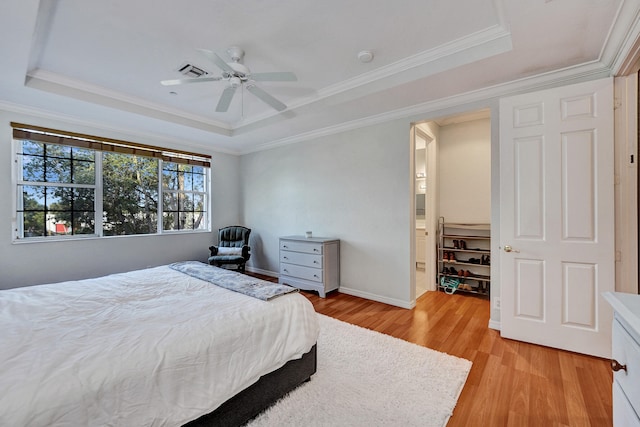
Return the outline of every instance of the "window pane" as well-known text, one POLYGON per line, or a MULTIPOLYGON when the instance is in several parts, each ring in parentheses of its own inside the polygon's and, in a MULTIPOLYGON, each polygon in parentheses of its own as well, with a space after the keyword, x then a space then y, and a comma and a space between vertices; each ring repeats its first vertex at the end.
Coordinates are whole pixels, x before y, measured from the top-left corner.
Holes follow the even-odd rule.
POLYGON ((66 159, 54 157, 45 157, 45 177, 47 182, 58 183, 71 183, 71 159, 66 159))
POLYGON ((95 191, 92 189, 76 188, 73 192, 73 211, 89 211, 93 212, 95 204, 95 191))
POLYGON ((73 221, 72 226, 73 230, 73 234, 95 234, 95 214, 93 210, 92 211, 82 212, 73 212, 73 221))
POLYGON ((103 191, 104 229, 105 235, 149 234, 157 232, 158 176, 158 160, 145 157, 114 153, 103 153, 103 191))
POLYGON ((95 151, 93 150, 86 149, 74 147, 72 147, 72 155, 74 160, 78 160, 93 161, 95 160, 95 151))
POLYGON ((193 209, 193 204, 192 195, 189 193, 180 193, 179 198, 179 210, 182 211, 192 211, 193 209))
POLYGON ((22 158, 23 170, 23 174, 22 179, 25 181, 40 182, 44 182, 44 157, 40 156, 23 155, 22 158))
POLYGON ((49 211, 72 211, 72 201, 73 189, 68 187, 46 187, 46 209, 49 211))
POLYGON ((163 192, 163 211, 178 211, 178 193, 176 192, 163 192))
POLYGON ((30 237, 40 237, 45 235, 45 216, 44 211, 40 212, 23 212, 23 225, 24 233, 23 237, 27 238, 30 237))
POLYGON ((176 190, 179 188, 178 179, 178 172, 176 171, 171 171, 163 170, 163 187, 169 190, 176 190))
POLYGON ((47 227, 48 235, 52 235, 56 236, 72 234, 71 219, 71 212, 51 211, 47 213, 47 227))
POLYGON ((181 229, 184 229, 189 230, 193 229, 193 214, 189 212, 181 214, 181 229))
POLYGON ((21 147, 22 149, 22 153, 26 154, 30 154, 43 155, 44 153, 44 144, 42 143, 25 140, 26 141, 22 141, 21 147))
POLYGON ((45 144, 45 153, 44 151, 45 156, 52 158, 66 159, 70 159, 71 155, 72 147, 63 145, 49 144, 45 144))
POLYGON ((184 175, 183 189, 188 190, 186 191, 191 191, 193 187, 193 174, 185 172, 184 175))
POLYGON ((172 212, 164 212, 163 215, 163 229, 166 230, 175 230, 179 229, 179 224, 177 220, 178 216, 176 213, 172 212))
POLYGON ((92 161, 85 161, 73 160, 73 183, 80 184, 86 184, 91 185, 95 184, 95 163, 92 161))
POLYGON ((19 186, 19 190, 21 189, 23 196, 23 210, 35 210, 44 211, 44 205, 45 187, 41 186, 19 186))
POLYGON ((194 224, 193 228, 195 229, 202 230, 206 229, 206 225, 207 225, 206 221, 205 212, 200 211, 196 211, 193 213, 194 219, 194 224))
POLYGON ((193 191, 203 192, 205 191, 204 180, 205 175, 201 174, 195 173, 193 175, 193 191))
POLYGON ((200 211, 204 211, 205 209, 204 202, 205 198, 204 195, 200 194, 192 194, 193 204, 193 210, 200 211))

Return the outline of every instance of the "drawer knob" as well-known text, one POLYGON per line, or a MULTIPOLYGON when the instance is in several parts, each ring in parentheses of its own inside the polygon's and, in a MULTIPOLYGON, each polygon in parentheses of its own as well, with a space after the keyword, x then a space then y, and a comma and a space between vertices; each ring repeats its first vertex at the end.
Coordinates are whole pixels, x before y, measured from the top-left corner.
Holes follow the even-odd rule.
POLYGON ((621 370, 627 371, 627 366, 625 365, 620 364, 619 362, 614 359, 612 359, 611 362, 611 369, 615 372, 617 372, 621 370))

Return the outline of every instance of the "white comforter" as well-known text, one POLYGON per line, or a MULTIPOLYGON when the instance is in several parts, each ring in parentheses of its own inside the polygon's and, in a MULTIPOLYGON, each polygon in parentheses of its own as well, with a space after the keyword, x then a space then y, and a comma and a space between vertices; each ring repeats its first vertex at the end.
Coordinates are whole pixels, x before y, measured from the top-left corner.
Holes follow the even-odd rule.
POLYGON ((289 294, 266 302, 224 289, 163 266, 100 278, 0 291, 0 426, 178 426, 214 409, 230 397, 250 385, 260 377, 309 351, 317 339, 319 329, 313 306, 300 293, 289 294))

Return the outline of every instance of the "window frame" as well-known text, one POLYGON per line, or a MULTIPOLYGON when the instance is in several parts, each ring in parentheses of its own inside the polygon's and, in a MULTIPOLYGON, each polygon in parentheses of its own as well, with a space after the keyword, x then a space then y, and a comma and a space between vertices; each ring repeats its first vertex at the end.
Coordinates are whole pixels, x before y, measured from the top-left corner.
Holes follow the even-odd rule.
MULTIPOLYGON (((15 123, 10 123, 14 130, 12 141, 12 166, 11 170, 12 200, 12 243, 27 243, 92 239, 153 236, 174 234, 211 233, 211 156, 150 146, 122 141, 60 131, 15 123), (152 233, 104 235, 103 206, 104 189, 103 174, 103 154, 111 152, 122 154, 154 158, 157 162, 156 167, 158 182, 157 194, 156 231, 152 233), (94 234, 45 235, 26 237, 24 227, 23 199, 22 188, 31 185, 50 187, 86 188, 94 191, 94 234), (78 147, 94 151, 94 184, 62 183, 47 182, 45 177, 42 181, 24 181, 23 169, 22 141, 32 141, 52 145, 78 147), (163 183, 163 166, 165 162, 196 165, 203 167, 203 191, 188 191, 202 195, 204 199, 202 219, 205 223, 203 227, 198 229, 189 228, 171 229, 164 230, 163 199, 165 189, 163 183), (24 131, 33 132, 41 136, 43 140, 20 137, 16 137, 16 133, 24 134, 24 131), (80 143, 65 144, 64 142, 77 137, 80 143), (59 140, 52 139, 51 134, 59 140), (102 147, 107 149, 96 149, 102 147)), ((46 213, 46 206, 42 211, 46 213)))

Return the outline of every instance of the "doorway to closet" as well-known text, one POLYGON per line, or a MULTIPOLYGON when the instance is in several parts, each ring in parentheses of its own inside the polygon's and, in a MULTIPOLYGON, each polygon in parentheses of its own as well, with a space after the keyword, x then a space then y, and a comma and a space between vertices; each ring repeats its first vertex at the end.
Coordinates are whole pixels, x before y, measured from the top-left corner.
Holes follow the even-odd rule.
POLYGON ((490 108, 481 110, 415 123, 412 130, 414 145, 414 177, 413 189, 415 196, 415 244, 412 249, 415 254, 415 294, 417 300, 424 292, 437 290, 438 276, 438 222, 441 217, 447 222, 469 224, 491 224, 491 131, 490 108))

